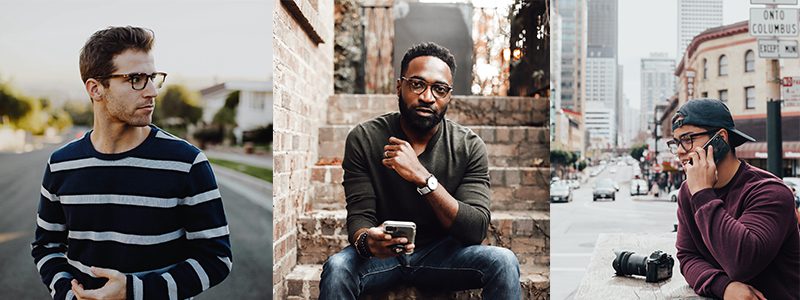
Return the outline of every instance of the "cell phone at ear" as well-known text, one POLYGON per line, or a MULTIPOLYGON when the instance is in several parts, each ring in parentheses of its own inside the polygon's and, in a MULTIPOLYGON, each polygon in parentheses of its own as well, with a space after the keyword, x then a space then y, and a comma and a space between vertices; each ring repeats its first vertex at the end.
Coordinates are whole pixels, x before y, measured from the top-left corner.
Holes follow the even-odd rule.
POLYGON ((713 146, 713 155, 715 164, 716 164, 725 157, 730 150, 730 146, 726 143, 720 134, 718 131, 709 141, 704 144, 702 148, 707 151, 709 145, 713 146))

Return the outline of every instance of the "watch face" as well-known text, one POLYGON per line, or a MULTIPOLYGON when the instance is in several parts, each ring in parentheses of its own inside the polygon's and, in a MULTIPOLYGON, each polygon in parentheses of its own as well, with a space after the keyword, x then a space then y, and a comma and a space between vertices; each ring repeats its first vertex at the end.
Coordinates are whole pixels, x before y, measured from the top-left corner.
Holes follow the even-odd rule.
POLYGON ((428 184, 427 185, 431 190, 435 190, 438 186, 438 181, 435 176, 431 176, 428 180, 428 184))

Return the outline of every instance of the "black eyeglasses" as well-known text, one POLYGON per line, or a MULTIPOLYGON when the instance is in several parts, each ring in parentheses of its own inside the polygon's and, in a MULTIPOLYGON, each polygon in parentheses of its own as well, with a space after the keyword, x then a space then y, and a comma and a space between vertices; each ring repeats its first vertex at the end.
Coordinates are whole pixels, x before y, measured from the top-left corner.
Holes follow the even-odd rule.
POLYGON ((151 74, 143 73, 116 74, 114 74, 98 77, 98 79, 117 78, 123 78, 130 82, 132 89, 137 90, 142 90, 146 87, 148 82, 152 81, 157 89, 161 88, 166 78, 167 74, 162 72, 156 72, 151 74))
POLYGON ((419 95, 423 94, 426 90, 430 87, 432 94, 436 99, 440 99, 445 97, 451 92, 453 88, 447 84, 439 83, 428 84, 425 80, 420 79, 416 78, 410 78, 402 77, 399 79, 406 81, 411 91, 419 95))
POLYGON ((666 142, 668 146, 671 153, 673 154, 677 154, 678 146, 679 144, 686 152, 690 151, 693 147, 693 140, 696 136, 705 135, 709 135, 714 134, 719 130, 709 130, 704 132, 694 133, 688 133, 681 136, 677 139, 672 139, 666 142))

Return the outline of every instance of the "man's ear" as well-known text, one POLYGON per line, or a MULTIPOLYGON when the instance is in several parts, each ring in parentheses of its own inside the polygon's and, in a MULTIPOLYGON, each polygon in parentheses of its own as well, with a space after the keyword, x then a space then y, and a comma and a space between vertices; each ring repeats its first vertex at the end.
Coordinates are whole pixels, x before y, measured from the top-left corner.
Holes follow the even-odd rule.
POLYGON ((401 97, 401 91, 402 79, 399 79, 399 77, 396 81, 396 92, 399 97, 401 97))
POLYGON ((105 92, 105 88, 97 79, 89 78, 85 83, 85 88, 90 97, 94 101, 98 101, 102 100, 105 92))
POLYGON ((725 142, 726 143, 730 145, 729 135, 729 131, 728 130, 723 128, 720 132, 720 135, 725 142))

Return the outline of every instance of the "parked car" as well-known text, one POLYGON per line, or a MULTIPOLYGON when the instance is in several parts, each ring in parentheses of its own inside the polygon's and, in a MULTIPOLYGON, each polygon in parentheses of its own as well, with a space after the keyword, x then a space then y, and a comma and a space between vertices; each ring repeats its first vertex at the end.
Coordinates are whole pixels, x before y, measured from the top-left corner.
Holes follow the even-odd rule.
POLYGON ((619 188, 613 180, 607 178, 603 178, 596 181, 594 185, 593 192, 593 201, 597 201, 598 199, 609 198, 613 201, 615 201, 615 195, 619 188))
POLYGON ((679 189, 674 189, 669 193, 668 198, 673 202, 677 202, 678 200, 678 195, 679 189))
POLYGON ((630 194, 631 196, 638 195, 646 195, 648 192, 648 188, 647 183, 645 180, 641 179, 634 179, 631 181, 630 190, 630 194))
POLYGON ((550 202, 570 202, 572 199, 572 190, 569 184, 563 181, 559 181, 551 184, 550 189, 550 202))

